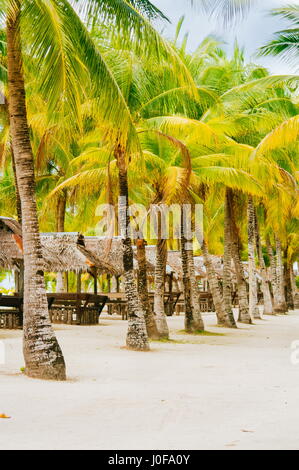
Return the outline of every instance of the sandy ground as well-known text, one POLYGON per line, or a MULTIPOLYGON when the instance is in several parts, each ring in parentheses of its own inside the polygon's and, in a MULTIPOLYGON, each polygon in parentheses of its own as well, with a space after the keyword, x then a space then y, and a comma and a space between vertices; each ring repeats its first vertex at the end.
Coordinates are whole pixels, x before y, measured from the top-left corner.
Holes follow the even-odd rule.
POLYGON ((9 420, 0 419, 0 449, 213 449, 299 449, 299 366, 291 363, 291 343, 299 338, 299 311, 284 317, 268 317, 252 326, 240 325, 239 331, 223 330, 215 327, 215 315, 205 315, 205 321, 210 332, 224 333, 224 336, 188 336, 179 332, 183 327, 183 316, 169 319, 172 336, 177 342, 164 343, 152 342, 152 351, 147 353, 130 352, 123 347, 127 322, 105 317, 98 327, 57 326, 56 331, 67 361, 69 379, 65 384, 28 379, 19 371, 23 364, 21 349, 21 332, 0 330, 0 340, 4 341, 6 349, 6 365, 0 365, 0 412, 12 416, 9 420))

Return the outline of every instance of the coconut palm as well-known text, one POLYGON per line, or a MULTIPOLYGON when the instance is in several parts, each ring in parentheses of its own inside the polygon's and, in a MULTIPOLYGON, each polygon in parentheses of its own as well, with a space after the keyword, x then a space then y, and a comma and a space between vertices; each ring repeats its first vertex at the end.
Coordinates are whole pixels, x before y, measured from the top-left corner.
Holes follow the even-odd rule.
POLYGON ((261 48, 260 51, 262 55, 270 55, 279 56, 286 61, 297 66, 299 51, 299 5, 290 5, 272 10, 272 14, 286 20, 291 21, 291 28, 276 32, 273 40, 261 48))
MULTIPOLYGON (((29 199, 33 197, 34 180, 32 152, 27 123, 23 77, 21 72, 22 56, 19 35, 25 35, 27 43, 30 43, 30 51, 41 71, 41 91, 48 98, 50 118, 55 122, 57 110, 65 112, 77 119, 77 113, 83 89, 81 84, 92 77, 92 85, 97 106, 102 112, 103 124, 110 128, 110 139, 114 141, 114 152, 118 162, 120 186, 124 202, 127 198, 127 171, 128 151, 127 138, 133 128, 128 111, 120 91, 101 55, 90 38, 86 29, 69 2, 65 1, 60 2, 54 1, 48 2, 35 0, 34 2, 5 1, 3 11, 7 13, 7 26, 9 91, 10 119, 12 138, 16 163, 16 172, 19 181, 22 172, 18 170, 21 149, 14 126, 26 123, 27 156, 31 161, 31 169, 29 173, 25 194, 29 195, 27 219, 22 213, 25 251, 25 260, 28 252, 37 253, 36 258, 25 264, 29 268, 25 271, 30 273, 29 266, 38 263, 38 269, 34 269, 38 275, 30 277, 32 285, 37 277, 40 289, 33 289, 36 295, 40 296, 40 304, 39 316, 44 312, 43 318, 48 322, 42 276, 36 207, 34 199, 30 207, 29 199), (13 119, 12 109, 16 109, 18 96, 11 88, 17 73, 21 78, 19 94, 23 97, 23 113, 22 122, 13 119), (34 233, 33 237, 26 238, 27 229, 34 233), (33 31, 29 26, 33 21, 37 26, 33 31), (14 63, 14 57, 18 62, 14 63)), ((143 38, 149 40, 154 46, 155 53, 164 54, 174 63, 179 63, 178 59, 168 45, 136 9, 140 7, 152 16, 160 15, 159 11, 147 0, 130 3, 124 2, 93 1, 89 2, 75 2, 81 10, 80 14, 89 19, 94 15, 121 30, 125 40, 133 39, 135 44, 139 45, 142 31, 143 38)), ((138 305, 136 290, 132 283, 132 252, 127 238, 124 244, 125 254, 124 258, 127 275, 128 292, 132 314, 129 323, 128 346, 144 348, 148 348, 143 326, 142 313, 138 305), (140 342, 135 337, 139 324, 142 338, 140 342)), ((37 357, 31 361, 29 357, 34 348, 26 347, 28 374, 33 375, 39 374, 43 367, 39 359, 40 368, 34 365, 37 361, 37 357)), ((25 313, 35 310, 30 308, 31 297, 25 293, 25 313)), ((30 340, 26 333, 33 330, 27 328, 25 320, 25 337, 27 346, 30 340)), ((26 292, 29 292, 29 283, 26 282, 26 292)), ((51 376, 51 366, 47 365, 47 369, 51 376)), ((25 195, 19 187, 21 198, 25 195)), ((62 365, 60 350, 55 346, 59 354, 62 365)), ((124 226, 128 218, 123 217, 124 226)), ((49 334, 54 338, 53 332, 49 330, 49 334)), ((120 212, 125 214, 125 207, 120 212)))

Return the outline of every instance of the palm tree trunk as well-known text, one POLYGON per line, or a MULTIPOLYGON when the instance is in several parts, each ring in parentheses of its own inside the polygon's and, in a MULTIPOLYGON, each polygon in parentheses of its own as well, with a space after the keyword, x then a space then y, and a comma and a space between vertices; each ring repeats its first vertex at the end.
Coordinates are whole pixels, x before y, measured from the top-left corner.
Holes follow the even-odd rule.
MULTIPOLYGON (((56 228, 57 232, 65 232, 65 216, 67 199, 67 195, 66 191, 62 191, 58 196, 57 207, 56 228)), ((66 292, 66 273, 58 272, 56 276, 56 292, 58 293, 62 293, 66 292)))
POLYGON ((289 262, 288 261, 288 250, 286 250, 285 257, 284 275, 285 279, 285 293, 288 310, 295 310, 293 292, 291 277, 292 275, 292 269, 289 262))
POLYGON ((66 191, 62 191, 59 195, 57 203, 57 211, 56 224, 56 228, 57 232, 65 232, 65 219, 66 209, 67 199, 67 195, 66 191))
POLYGON ((22 215, 21 204, 20 195, 19 191, 18 186, 16 171, 15 157, 14 155, 13 146, 11 142, 11 150, 12 166, 14 178, 15 187, 16 207, 18 221, 22 226, 22 215))
POLYGON ((276 283, 277 297, 277 303, 275 306, 275 313, 286 314, 287 312, 287 306, 285 296, 285 288, 284 271, 283 258, 282 253, 281 242, 278 236, 275 236, 276 250, 276 279, 277 285, 276 283))
POLYGON ((255 220, 255 209, 252 196, 250 194, 248 197, 248 256, 249 278, 249 313, 252 318, 256 318, 260 319, 261 317, 258 305, 257 280, 255 273, 255 267, 256 269, 255 260, 255 247, 256 243, 255 220))
POLYGON ((274 315, 272 300, 269 283, 267 279, 267 272, 265 263, 263 255, 261 240, 260 236, 259 225, 256 210, 255 213, 255 219, 256 239, 256 243, 259 263, 262 279, 262 287, 264 306, 264 315, 274 315))
POLYGON ((193 323, 195 331, 204 331, 205 329, 203 319, 201 314, 200 301, 200 293, 195 273, 194 258, 194 253, 192 245, 192 241, 189 242, 191 243, 187 242, 189 248, 191 248, 187 250, 187 259, 188 263, 189 273, 191 288, 191 298, 193 310, 193 323))
POLYGON ((186 240, 183 236, 181 239, 181 255, 182 261, 183 283, 184 296, 185 310, 185 330, 187 333, 191 333, 195 331, 193 317, 193 308, 191 295, 191 284, 188 266, 188 257, 186 247, 186 240))
POLYGON ((218 325, 231 328, 236 328, 235 321, 232 322, 231 318, 226 314, 223 297, 221 291, 218 280, 208 249, 206 242, 203 240, 202 246, 201 246, 209 284, 210 289, 212 296, 218 322, 218 325))
POLYGON ((247 286, 245 278, 244 269, 241 261, 240 252, 240 242, 238 230, 235 219, 235 216, 233 204, 233 193, 231 189, 227 189, 228 203, 230 218, 231 229, 232 251, 232 256, 234 263, 236 274, 238 291, 239 313, 239 322, 247 324, 252 324, 252 320, 249 312, 249 308, 247 292, 247 286))
POLYGON ((156 323, 160 338, 163 339, 163 338, 168 339, 169 337, 169 330, 166 318, 164 301, 165 287, 166 270, 167 250, 166 240, 161 239, 161 221, 160 214, 158 214, 158 232, 156 252, 155 276, 154 283, 155 287, 154 302, 154 311, 156 323))
POLYGON ((181 255, 182 261, 183 283, 185 307, 185 328, 186 332, 191 333, 195 331, 204 331, 204 326, 200 311, 199 296, 198 287, 196 286, 196 282, 194 268, 194 260, 193 255, 192 240, 187 240, 184 231, 184 211, 182 206, 181 213, 181 255), (193 274, 192 271, 192 265, 193 267, 193 274), (193 275, 193 282, 192 279, 192 273, 193 275))
POLYGON ((296 284, 296 276, 295 276, 292 264, 291 264, 290 268, 291 282, 293 296, 294 302, 294 308, 295 310, 299 308, 298 302, 299 300, 299 295, 296 284))
POLYGON ((30 140, 25 99, 25 89, 23 75, 23 67, 21 51, 20 28, 20 0, 15 0, 13 8, 11 8, 7 21, 8 77, 10 126, 17 178, 17 186, 20 194, 21 204, 24 256, 24 338, 23 347, 25 362, 25 371, 28 376, 42 379, 65 380, 66 374, 64 358, 50 323, 44 278, 42 252, 37 214, 35 195, 35 185, 33 155, 30 140))
MULTIPOLYGON (((17 217, 18 222, 22 225, 22 215, 20 195, 18 187, 17 177, 16 173, 16 169, 14 153, 13 149, 12 140, 10 145, 11 149, 12 166, 14 178, 15 190, 16 205, 17 217)), ((19 268, 18 271, 15 271, 15 282, 16 292, 23 296, 24 292, 24 264, 23 260, 17 263, 19 268)))
POLYGON ((266 239, 267 252, 269 257, 270 263, 271 280, 273 297, 273 301, 274 315, 279 312, 279 292, 277 286, 277 270, 275 258, 272 245, 269 236, 267 236, 266 239))
POLYGON ((117 161, 119 172, 119 193, 120 197, 119 204, 119 219, 123 240, 123 260, 125 275, 125 288, 128 305, 128 321, 127 346, 129 349, 146 351, 149 350, 149 345, 145 321, 145 313, 142 307, 138 294, 138 290, 134 275, 133 252, 130 235, 128 232, 130 222, 128 212, 128 180, 127 175, 125 153, 121 146, 117 145, 115 152, 115 156, 117 161))
POLYGON ((231 276, 232 254, 231 229, 230 219, 229 200, 229 194, 226 190, 225 202, 224 227, 224 245, 223 268, 223 299, 225 314, 229 327, 236 328, 237 326, 234 317, 232 306, 232 285, 231 276))
POLYGON ((148 336, 149 338, 154 339, 159 339, 159 335, 155 320, 154 314, 149 300, 148 289, 147 265, 146 252, 146 244, 144 239, 137 239, 137 249, 138 271, 138 291, 139 295, 143 308, 145 312, 145 320, 148 336))

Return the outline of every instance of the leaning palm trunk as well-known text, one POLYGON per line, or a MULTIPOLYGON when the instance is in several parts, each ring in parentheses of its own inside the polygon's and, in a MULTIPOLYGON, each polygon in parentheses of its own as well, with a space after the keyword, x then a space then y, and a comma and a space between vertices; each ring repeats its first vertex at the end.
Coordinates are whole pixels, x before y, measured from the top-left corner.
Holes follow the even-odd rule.
POLYGON ((249 310, 247 291, 247 286, 245 278, 244 269, 241 261, 240 252, 240 242, 238 230, 235 219, 235 216, 233 204, 233 195, 232 191, 228 188, 228 203, 230 216, 231 230, 232 252, 232 256, 234 263, 236 274, 238 292, 239 312, 239 320, 241 323, 252 324, 252 319, 250 315, 249 310))
POLYGON ((192 241, 188 244, 187 257, 189 272, 190 281, 191 289, 191 299, 193 311, 193 326, 196 331, 204 331, 205 328, 201 313, 200 302, 200 294, 198 284, 196 280, 194 262, 194 254, 192 245, 192 241))
POLYGON ((55 380, 65 380, 66 374, 64 358, 50 323, 44 279, 42 251, 40 238, 35 195, 35 185, 33 155, 30 140, 25 99, 25 89, 24 85, 20 35, 20 0, 15 0, 13 8, 11 8, 7 22, 8 73, 9 107, 10 126, 17 178, 17 186, 19 191, 21 203, 24 257, 24 341, 23 346, 25 362, 25 371, 27 375, 35 378, 55 380))
POLYGON ((276 250, 276 282, 277 298, 277 302, 275 305, 275 313, 286 314, 287 312, 287 307, 285 295, 285 290, 284 269, 282 251, 281 242, 278 236, 275 236, 276 250))
POLYGON ((169 330, 166 318, 164 301, 165 287, 166 269, 167 249, 166 240, 161 239, 161 221, 159 213, 158 228, 158 236, 156 250, 155 278, 154 281, 155 288, 154 301, 154 311, 157 329, 158 329, 159 337, 167 339, 169 338, 169 330))
POLYGON ((255 222, 255 209, 252 196, 250 194, 248 197, 248 257, 249 279, 249 313, 252 318, 261 318, 260 312, 258 306, 257 280, 255 273, 255 247, 256 243, 255 222))
POLYGON ((223 296, 222 296, 218 280, 208 249, 206 242, 204 240, 201 246, 204 260, 204 264, 206 268, 208 279, 209 284, 217 317, 218 325, 228 327, 236 327, 235 322, 232 323, 232 321, 226 313, 224 303, 223 296))
POLYGON ((255 212, 255 218, 256 240, 256 244, 259 263, 262 279, 262 287, 264 307, 264 315, 272 315, 274 314, 270 288, 267 278, 267 272, 265 263, 263 255, 258 221, 256 211, 255 212))
POLYGON ((145 319, 145 314, 138 296, 138 290, 134 275, 133 252, 131 240, 129 232, 129 225, 130 223, 128 211, 128 180, 127 175, 125 153, 122 147, 118 145, 115 150, 115 156, 117 161, 119 173, 119 193, 120 197, 119 204, 119 221, 121 229, 123 244, 123 259, 125 283, 125 288, 128 306, 128 320, 127 347, 131 349, 145 351, 149 350, 149 345, 145 319))
POLYGON ((137 239, 137 249, 138 271, 138 291, 140 299, 143 309, 145 313, 145 320, 148 337, 152 339, 158 339, 159 335, 154 316, 151 306, 148 293, 148 282, 147 271, 146 248, 145 239, 137 239))
POLYGON ((233 312, 232 307, 232 286, 231 275, 232 253, 231 230, 230 216, 229 203, 229 198, 230 196, 227 189, 225 198, 224 231, 224 245, 223 268, 223 299, 226 321, 230 327, 236 328, 237 326, 235 321, 233 312))

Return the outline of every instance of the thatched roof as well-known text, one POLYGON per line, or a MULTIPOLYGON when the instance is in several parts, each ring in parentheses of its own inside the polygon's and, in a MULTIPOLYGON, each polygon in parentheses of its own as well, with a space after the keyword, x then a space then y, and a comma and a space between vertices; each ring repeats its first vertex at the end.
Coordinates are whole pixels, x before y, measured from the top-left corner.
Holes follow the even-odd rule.
POLYGON ((194 259, 194 261, 195 275, 200 278, 206 278, 207 276, 206 267, 205 269, 204 261, 202 256, 195 256, 194 259))
POLYGON ((182 266, 181 255, 180 251, 168 251, 167 262, 167 264, 170 268, 178 277, 178 278, 182 278, 182 274, 183 274, 182 270, 182 266))
MULTIPOLYGON (((87 271, 96 266, 99 273, 108 273, 114 275, 123 275, 124 271, 123 262, 123 245, 120 236, 109 239, 102 237, 85 237, 78 232, 72 233, 41 233, 41 241, 45 265, 44 270, 50 272, 79 271, 87 271)), ((13 219, 0 216, 0 267, 11 270, 23 260, 22 246, 22 229, 19 223, 13 219)), ((181 251, 169 251, 166 268, 167 273, 175 273, 178 278, 182 277, 181 251)), ((155 270, 156 258, 156 246, 146 246, 147 266, 149 274, 153 274, 155 270)), ((206 270, 202 256, 194 257, 195 273, 197 277, 206 278, 206 270)), ((223 273, 223 265, 221 257, 211 255, 215 271, 220 279, 223 273)), ((138 268, 136 247, 133 247, 134 253, 134 269, 138 268)), ((248 277, 248 265, 244 263, 245 276, 248 277)), ((232 263, 232 278, 235 279, 235 271, 232 263)), ((256 278, 260 281, 260 275, 257 268, 256 273, 256 278)))
POLYGON ((15 219, 4 217, 0 217, 0 230, 1 232, 4 231, 11 233, 13 233, 20 236, 22 235, 22 229, 20 224, 15 219))
MULTIPOLYGON (((113 270, 110 271, 111 274, 122 275, 124 274, 123 257, 123 245, 121 237, 114 237, 110 239, 105 237, 90 237, 86 236, 84 240, 86 248, 92 253, 100 260, 104 263, 108 263, 108 265, 113 266, 113 270)), ((149 273, 154 272, 155 268, 155 261, 153 261, 151 256, 149 256, 149 251, 147 246, 146 248, 147 264, 147 268, 149 273)), ((138 268, 137 255, 137 248, 133 245, 134 261, 134 269, 137 270, 138 268)))
MULTIPOLYGON (((169 274, 174 273, 178 278, 182 278, 182 267, 181 252, 179 251, 172 250, 168 252, 166 268, 166 273, 169 274)), ((195 273, 197 277, 204 278, 207 276, 205 266, 204 267, 203 257, 199 256, 200 257, 194 257, 194 261, 195 273)), ((146 253, 148 261, 153 267, 153 272, 155 267, 156 259, 156 245, 151 245, 146 247, 146 253)), ((221 267, 221 258, 213 256, 213 263, 217 271, 219 264, 221 267)))
MULTIPOLYGON (((150 245, 146 246, 146 253, 148 268, 148 273, 151 275, 153 275, 155 271, 156 261, 156 254, 157 246, 155 245, 150 245)), ((166 267, 166 273, 168 274, 172 274, 170 273, 174 272, 170 265, 167 262, 166 267)))
POLYGON ((85 246, 85 239, 81 234, 76 232, 74 233, 64 232, 66 233, 41 233, 41 240, 43 252, 43 256, 45 263, 45 270, 51 272, 80 271, 87 271, 94 267, 96 267, 99 273, 114 273, 114 266, 99 258, 85 246))
POLYGON ((103 262, 113 267, 111 274, 122 275, 124 271, 123 264, 123 248, 122 239, 119 237, 114 237, 110 239, 105 237, 88 237, 87 235, 84 239, 86 249, 103 262))
MULTIPOLYGON (((97 257, 95 253, 89 252, 84 243, 84 238, 80 233, 40 233, 45 271, 52 272, 79 271, 87 271, 96 266, 99 273, 108 273, 115 274, 117 273, 113 265, 106 261, 97 257)), ((0 220, 0 267, 6 269, 13 269, 18 264, 23 261, 22 238, 22 230, 20 224, 13 219, 1 217, 0 220)))
POLYGON ((7 232, 0 232, 0 266, 4 269, 11 269, 15 266, 18 261, 22 261, 23 255, 14 238, 14 234, 7 232))
POLYGON ((13 219, 4 217, 0 217, 0 267, 7 269, 12 269, 18 262, 22 261, 23 255, 22 253, 21 236, 22 231, 19 223, 13 219))

